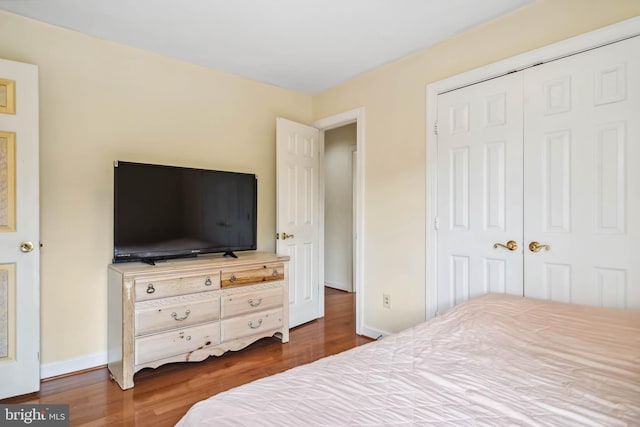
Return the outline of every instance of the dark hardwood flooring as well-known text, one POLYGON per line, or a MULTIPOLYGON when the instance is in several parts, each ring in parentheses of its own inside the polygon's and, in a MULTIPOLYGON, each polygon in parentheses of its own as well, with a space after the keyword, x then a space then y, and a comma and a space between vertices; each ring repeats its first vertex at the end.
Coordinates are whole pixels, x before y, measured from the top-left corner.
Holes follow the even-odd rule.
POLYGON ((134 376, 135 387, 123 392, 115 382, 110 380, 107 369, 103 368, 42 382, 40 392, 0 401, 4 404, 13 403, 70 404, 70 425, 75 426, 173 426, 193 404, 227 389, 319 359, 371 341, 367 338, 355 334, 355 295, 325 287, 325 317, 290 330, 290 343, 284 344, 274 338, 265 338, 238 352, 229 352, 219 357, 211 357, 199 363, 177 363, 162 366, 156 369, 144 369, 134 376))

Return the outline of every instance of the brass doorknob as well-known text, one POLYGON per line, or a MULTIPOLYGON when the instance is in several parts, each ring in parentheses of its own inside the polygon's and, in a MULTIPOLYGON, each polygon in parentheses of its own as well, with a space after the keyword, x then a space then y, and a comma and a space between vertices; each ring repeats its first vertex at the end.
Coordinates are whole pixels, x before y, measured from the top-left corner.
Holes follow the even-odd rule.
POLYGON ((542 244, 538 243, 540 242, 532 241, 529 245, 529 250, 532 252, 536 252, 536 253, 543 249, 548 250, 546 251, 550 250, 550 245, 542 244))
POLYGON ((512 240, 511 240, 504 244, 500 243, 496 243, 493 245, 494 249, 501 247, 505 248, 511 251, 514 251, 518 249, 518 245, 516 241, 512 240))
POLYGON ((20 250, 24 253, 26 253, 31 252, 34 248, 33 242, 25 241, 20 243, 20 250))
POLYGON ((284 240, 285 240, 289 238, 294 238, 294 235, 292 234, 288 234, 284 232, 282 233, 281 234, 281 239, 284 240))

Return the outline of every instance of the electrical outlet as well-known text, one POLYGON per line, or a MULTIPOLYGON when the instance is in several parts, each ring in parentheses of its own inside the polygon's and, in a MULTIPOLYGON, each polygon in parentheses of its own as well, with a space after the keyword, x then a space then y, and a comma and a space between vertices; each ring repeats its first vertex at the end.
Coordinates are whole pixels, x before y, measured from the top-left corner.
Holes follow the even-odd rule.
POLYGON ((383 294, 383 307, 386 308, 390 308, 390 295, 388 294, 383 294))

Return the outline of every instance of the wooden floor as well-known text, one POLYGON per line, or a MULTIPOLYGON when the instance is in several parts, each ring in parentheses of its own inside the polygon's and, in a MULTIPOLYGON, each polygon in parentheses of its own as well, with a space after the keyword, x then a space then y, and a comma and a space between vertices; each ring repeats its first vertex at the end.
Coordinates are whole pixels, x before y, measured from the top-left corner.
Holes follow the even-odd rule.
POLYGON ((227 389, 307 363, 328 355, 335 354, 371 340, 355 334, 355 295, 327 288, 325 288, 325 317, 290 330, 290 343, 284 344, 274 338, 265 338, 238 352, 230 352, 220 357, 211 357, 204 361, 196 363, 169 364, 155 369, 144 369, 134 376, 134 389, 123 391, 110 378, 106 368, 43 382, 40 392, 0 401, 4 404, 12 403, 69 404, 71 426, 81 426, 173 426, 195 402, 202 400, 227 389))

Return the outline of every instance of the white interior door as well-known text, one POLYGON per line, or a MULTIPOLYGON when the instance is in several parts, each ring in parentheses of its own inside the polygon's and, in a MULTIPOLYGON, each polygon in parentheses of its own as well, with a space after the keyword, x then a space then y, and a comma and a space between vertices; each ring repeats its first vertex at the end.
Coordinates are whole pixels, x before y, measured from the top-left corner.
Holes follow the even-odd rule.
POLYGON ((39 254, 39 191, 38 158, 38 80, 37 67, 12 61, 0 60, 0 399, 39 390, 40 374, 39 349, 40 345, 39 254))
POLYGON ((592 305, 640 309, 640 132, 640 36, 630 39, 525 70, 525 245, 535 242, 548 246, 535 253, 526 248, 525 265, 525 296, 592 305))
POLYGON ((277 191, 277 253, 290 256, 289 276, 290 328, 320 317, 319 278, 320 246, 319 173, 320 162, 319 129, 291 121, 278 117, 276 129, 277 133, 276 138, 277 153, 276 157, 277 191))
POLYGON ((457 303, 488 292, 497 292, 523 295, 522 226, 522 139, 522 74, 516 73, 446 93, 438 96, 438 132, 437 229, 437 312, 441 313, 457 303))

